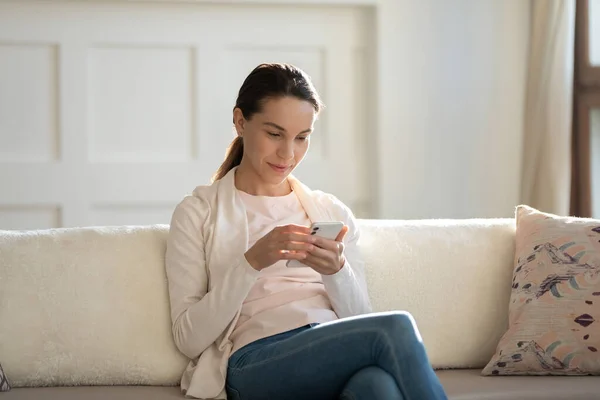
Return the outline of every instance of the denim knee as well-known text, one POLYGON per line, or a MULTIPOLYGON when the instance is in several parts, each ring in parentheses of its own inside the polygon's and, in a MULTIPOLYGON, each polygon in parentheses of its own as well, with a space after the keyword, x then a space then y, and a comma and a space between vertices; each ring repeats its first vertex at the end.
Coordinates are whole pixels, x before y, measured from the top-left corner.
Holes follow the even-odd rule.
POLYGON ((340 399, 355 400, 361 400, 365 399, 376 400, 391 400, 402 399, 401 393, 395 380, 392 375, 380 368, 375 366, 370 366, 360 370, 351 377, 347 383, 341 395, 340 399))
POLYGON ((393 377, 387 372, 379 367, 375 366, 369 366, 371 367, 366 367, 358 371, 350 380, 358 382, 365 386, 369 386, 378 387, 393 383, 394 384, 396 383, 393 377))
POLYGON ((393 343, 404 344, 409 346, 417 343, 421 343, 422 339, 419 332, 415 321, 412 315, 407 312, 396 311, 382 314, 382 318, 378 320, 379 327, 385 335, 393 339, 393 343))

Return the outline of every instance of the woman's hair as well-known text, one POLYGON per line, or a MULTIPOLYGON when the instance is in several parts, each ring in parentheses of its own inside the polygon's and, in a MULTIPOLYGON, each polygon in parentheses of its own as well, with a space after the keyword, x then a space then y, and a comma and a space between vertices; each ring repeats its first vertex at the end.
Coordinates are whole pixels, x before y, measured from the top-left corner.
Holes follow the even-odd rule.
MULTIPOLYGON (((265 101, 289 96, 310 102, 318 114, 323 106, 321 100, 308 75, 297 67, 289 64, 271 63, 259 65, 247 76, 240 89, 234 109, 239 108, 246 120, 250 120, 254 114, 261 112, 265 101)), ((213 181, 221 179, 233 168, 240 164, 243 156, 243 139, 238 135, 227 148, 225 160, 213 176, 213 181)))

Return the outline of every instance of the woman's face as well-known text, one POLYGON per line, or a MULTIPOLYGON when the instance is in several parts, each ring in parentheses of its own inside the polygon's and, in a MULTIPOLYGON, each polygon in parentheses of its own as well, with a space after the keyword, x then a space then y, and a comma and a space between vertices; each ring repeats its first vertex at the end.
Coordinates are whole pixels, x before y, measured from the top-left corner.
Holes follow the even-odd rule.
POLYGON ((303 159, 309 147, 310 136, 317 115, 312 103, 293 97, 284 97, 267 100, 263 105, 262 111, 253 115, 249 120, 245 120, 240 109, 234 110, 234 120, 238 135, 243 136, 244 152, 240 168, 247 169, 251 168, 253 173, 262 183, 270 185, 277 185, 283 182, 294 169, 303 159))

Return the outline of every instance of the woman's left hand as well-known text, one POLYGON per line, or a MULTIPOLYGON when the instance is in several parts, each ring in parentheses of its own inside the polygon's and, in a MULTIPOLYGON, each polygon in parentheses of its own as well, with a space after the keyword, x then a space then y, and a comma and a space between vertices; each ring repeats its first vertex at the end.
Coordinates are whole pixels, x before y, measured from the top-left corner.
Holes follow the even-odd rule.
POLYGON ((326 239, 321 237, 315 236, 315 241, 312 250, 307 251, 307 257, 300 262, 310 267, 314 270, 323 275, 331 275, 336 273, 344 266, 345 260, 343 239, 348 231, 348 227, 345 225, 335 240, 326 239))

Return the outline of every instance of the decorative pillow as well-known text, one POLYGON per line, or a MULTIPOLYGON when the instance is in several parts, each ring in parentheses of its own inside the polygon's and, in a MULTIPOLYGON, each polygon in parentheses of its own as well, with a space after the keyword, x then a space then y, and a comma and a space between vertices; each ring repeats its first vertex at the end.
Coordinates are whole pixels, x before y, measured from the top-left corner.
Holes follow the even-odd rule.
POLYGON ((11 387, 6 376, 3 371, 1 364, 0 365, 0 392, 4 392, 12 390, 11 389, 11 387))
POLYGON ((502 337, 492 358, 482 371, 482 375, 600 375, 600 268, 600 220, 558 216, 541 212, 533 208, 521 205, 516 208, 516 227, 515 266, 509 308, 509 327, 502 337))

